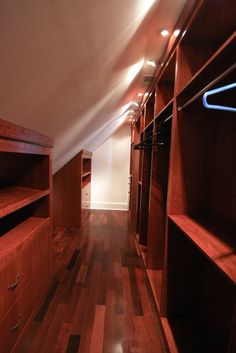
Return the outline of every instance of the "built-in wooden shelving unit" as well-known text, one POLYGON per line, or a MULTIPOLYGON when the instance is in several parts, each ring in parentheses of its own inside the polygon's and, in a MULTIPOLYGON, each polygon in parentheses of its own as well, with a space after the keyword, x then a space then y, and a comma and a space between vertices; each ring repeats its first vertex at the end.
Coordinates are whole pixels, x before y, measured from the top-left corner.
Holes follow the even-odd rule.
POLYGON ((0 276, 1 280, 0 293, 0 347, 1 353, 10 353, 18 344, 21 336, 30 321, 35 314, 42 296, 48 288, 52 273, 51 240, 52 235, 51 214, 52 183, 51 168, 51 148, 53 144, 52 139, 33 131, 15 125, 0 119, 0 212, 0 276))
MULTIPOLYGON (((131 202, 131 217, 138 235, 139 245, 159 312, 168 348, 171 353, 234 353, 236 345, 235 324, 236 241, 235 236, 236 202, 236 175, 235 171, 236 131, 236 113, 219 108, 210 109, 204 105, 203 95, 208 91, 223 87, 235 82, 236 66, 234 1, 227 1, 222 5, 222 1, 196 1, 183 27, 176 45, 167 53, 166 58, 156 77, 157 81, 146 103, 146 112, 153 112, 152 118, 148 115, 148 124, 145 124, 145 115, 141 114, 132 127, 138 134, 135 153, 140 156, 132 166, 131 174, 140 174, 141 185, 137 181, 132 183, 132 195, 137 194, 136 201, 131 202), (148 132, 151 134, 150 144, 144 144, 148 132), (146 127, 140 131, 139 126, 146 127)), ((219 92, 207 98, 212 105, 235 107, 235 88, 219 92)))

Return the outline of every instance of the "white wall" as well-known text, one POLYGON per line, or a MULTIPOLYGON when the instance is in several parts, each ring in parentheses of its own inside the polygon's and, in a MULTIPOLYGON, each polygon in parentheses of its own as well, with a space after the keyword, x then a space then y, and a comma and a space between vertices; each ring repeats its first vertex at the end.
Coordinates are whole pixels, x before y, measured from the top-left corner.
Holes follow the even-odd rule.
POLYGON ((109 209, 124 210, 128 209, 128 180, 129 174, 130 152, 130 127, 128 124, 124 124, 107 140, 93 153, 92 164, 91 195, 91 208, 96 209, 109 209))

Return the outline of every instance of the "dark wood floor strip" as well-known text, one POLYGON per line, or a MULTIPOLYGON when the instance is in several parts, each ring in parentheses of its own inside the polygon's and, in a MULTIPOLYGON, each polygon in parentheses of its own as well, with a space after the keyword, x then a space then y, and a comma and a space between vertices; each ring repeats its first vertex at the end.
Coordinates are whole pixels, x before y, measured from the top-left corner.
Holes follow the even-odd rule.
POLYGON ((132 301, 134 312, 135 315, 139 316, 143 316, 143 312, 142 305, 140 297, 140 293, 139 293, 137 285, 137 281, 134 269, 135 268, 131 267, 128 269, 129 273, 129 277, 131 289, 132 301))
POLYGON ((72 270, 74 267, 79 254, 79 250, 77 248, 73 253, 71 258, 67 267, 68 270, 72 270))
POLYGON ((47 312, 49 306, 52 301, 57 289, 59 285, 59 281, 54 281, 49 291, 49 292, 44 301, 35 318, 35 321, 42 321, 44 318, 47 312))
POLYGON ((79 348, 80 342, 80 337, 81 339, 80 335, 70 335, 66 351, 66 353, 77 353, 79 348))

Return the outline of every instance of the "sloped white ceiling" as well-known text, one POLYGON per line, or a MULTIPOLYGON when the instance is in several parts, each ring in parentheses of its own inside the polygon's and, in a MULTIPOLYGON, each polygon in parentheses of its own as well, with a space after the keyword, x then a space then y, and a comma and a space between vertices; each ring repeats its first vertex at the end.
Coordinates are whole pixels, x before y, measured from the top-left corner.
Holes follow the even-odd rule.
POLYGON ((136 100, 139 90, 144 91, 143 75, 153 74, 153 68, 135 65, 143 59, 158 60, 168 40, 160 36, 160 30, 165 27, 172 29, 187 0, 56 0, 0 0, 0 75, 1 79, 0 94, 0 117, 53 137, 55 141, 53 160, 54 172, 60 168, 83 148, 93 151, 110 136, 121 123, 122 107, 132 100, 136 100), (132 68, 136 74, 131 83, 128 78, 132 68))

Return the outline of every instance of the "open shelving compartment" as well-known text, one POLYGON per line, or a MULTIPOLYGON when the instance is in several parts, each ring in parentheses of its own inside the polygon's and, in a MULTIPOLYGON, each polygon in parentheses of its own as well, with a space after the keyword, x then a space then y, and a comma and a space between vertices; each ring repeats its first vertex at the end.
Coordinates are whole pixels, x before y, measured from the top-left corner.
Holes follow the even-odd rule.
POLYGON ((173 99, 174 95, 175 75, 176 57, 176 53, 174 52, 171 57, 162 69, 162 72, 157 84, 156 89, 155 110, 155 116, 156 116, 162 112, 169 104, 173 99))
POLYGON ((165 256, 166 228, 167 200, 168 179, 169 171, 170 146, 171 138, 171 133, 173 110, 173 99, 161 112, 155 119, 154 140, 154 146, 152 152, 152 168, 150 184, 150 203, 148 221, 147 253, 146 262, 147 271, 157 304, 160 310, 161 301, 162 283, 165 256))
POLYGON ((133 124, 131 130, 132 134, 131 149, 130 153, 131 155, 130 172, 132 179, 131 190, 130 201, 130 205, 131 219, 136 226, 137 222, 137 217, 138 213, 136 208, 138 197, 138 192, 139 170, 139 166, 140 152, 139 150, 135 150, 134 147, 136 144, 140 143, 140 118, 135 122, 133 124))
POLYGON ((177 93, 181 92, 191 80, 194 80, 195 76, 202 67, 207 64, 208 61, 235 31, 235 15, 233 10, 235 7, 235 0, 227 0, 223 2, 220 0, 214 0, 214 3, 210 0, 203 0, 196 8, 196 13, 192 18, 187 31, 184 35, 177 50, 178 72, 178 78, 176 87, 177 93))
POLYGON ((152 121, 153 121, 154 115, 155 96, 155 91, 152 91, 152 92, 149 97, 146 103, 145 110, 145 123, 144 121, 145 128, 145 130, 152 121))
POLYGON ((12 152, 1 151, 0 154, 1 174, 0 179, 0 221, 1 229, 0 236, 7 236, 7 233, 24 222, 27 229, 27 218, 30 222, 32 228, 34 219, 36 226, 40 226, 40 218, 42 224, 50 215, 49 196, 50 192, 49 177, 49 156, 45 155, 40 155, 12 152))
POLYGON ((141 142, 148 141, 148 145, 143 148, 141 152, 142 163, 140 163, 141 179, 141 192, 140 199, 139 232, 139 243, 143 246, 147 245, 148 222, 149 204, 150 187, 151 165, 152 145, 153 127, 153 123, 150 123, 142 135, 141 142))
POLYGON ((205 352, 209 353, 214 352, 218 353, 234 351, 233 337, 235 308, 235 286, 208 258, 186 235, 171 219, 168 225, 168 267, 167 290, 167 312, 168 322, 172 332, 178 351, 182 353, 196 353, 205 352))

